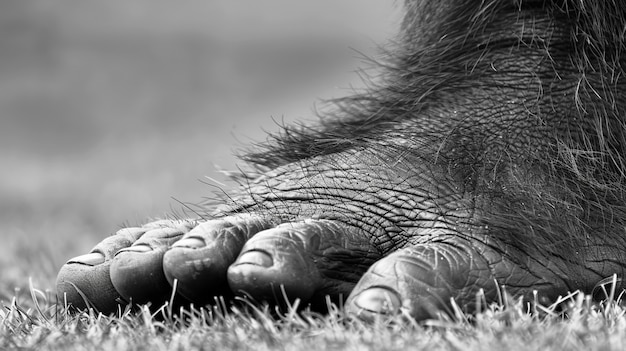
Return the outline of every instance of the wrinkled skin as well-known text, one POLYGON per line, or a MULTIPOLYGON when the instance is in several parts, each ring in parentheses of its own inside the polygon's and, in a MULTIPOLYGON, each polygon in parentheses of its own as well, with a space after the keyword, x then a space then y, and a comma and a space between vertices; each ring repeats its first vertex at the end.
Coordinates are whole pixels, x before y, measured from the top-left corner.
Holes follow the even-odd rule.
POLYGON ((423 0, 406 2, 406 17, 396 44, 390 46, 381 69, 383 75, 369 91, 338 101, 315 128, 288 128, 264 149, 243 156, 252 169, 239 177, 242 186, 218 206, 208 206, 202 218, 190 220, 165 220, 122 230, 98 244, 92 252, 69 260, 58 274, 58 297, 80 309, 87 301, 103 312, 116 311, 118 301, 158 305, 168 300, 175 284, 179 303, 211 304, 215 296, 249 295, 256 300, 279 304, 286 298, 319 307, 329 295, 335 302, 343 299, 348 310, 366 318, 404 311, 419 320, 450 309, 450 298, 470 312, 479 289, 492 301, 500 284, 512 295, 532 298, 534 290, 546 301, 573 290, 591 291, 599 281, 614 274, 623 275, 626 266, 625 205, 626 134, 624 34, 626 5, 616 1, 423 0))

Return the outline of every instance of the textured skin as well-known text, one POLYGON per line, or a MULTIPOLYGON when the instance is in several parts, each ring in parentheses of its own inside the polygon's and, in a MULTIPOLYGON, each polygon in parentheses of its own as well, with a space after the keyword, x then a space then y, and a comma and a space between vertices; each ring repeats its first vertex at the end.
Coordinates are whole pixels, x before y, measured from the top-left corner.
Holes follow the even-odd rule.
POLYGON ((470 312, 479 290, 490 300, 496 299, 499 285, 505 285, 510 294, 531 298, 534 292, 547 301, 574 289, 590 292, 599 281, 613 274, 623 275, 626 267, 626 200, 626 94, 624 90, 624 37, 621 29, 626 28, 626 6, 620 2, 552 1, 406 1, 407 14, 396 46, 390 47, 381 78, 370 91, 338 101, 318 127, 285 129, 273 144, 245 155, 254 175, 240 175, 241 187, 219 206, 207 206, 207 214, 196 221, 163 221, 124 230, 98 244, 93 255, 74 257, 58 274, 58 295, 80 309, 86 299, 103 312, 114 312, 117 300, 158 305, 168 300, 174 285, 182 303, 210 304, 216 296, 248 295, 256 300, 276 304, 297 299, 316 308, 324 305, 326 295, 335 301, 345 300, 345 308, 365 318, 403 311, 420 320, 449 309, 450 298, 470 312))

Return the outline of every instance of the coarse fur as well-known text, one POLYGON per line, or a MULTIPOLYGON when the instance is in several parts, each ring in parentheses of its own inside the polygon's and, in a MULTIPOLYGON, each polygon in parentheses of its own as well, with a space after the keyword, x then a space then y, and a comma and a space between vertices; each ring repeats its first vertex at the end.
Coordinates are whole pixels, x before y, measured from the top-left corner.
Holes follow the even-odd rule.
MULTIPOLYGON (((476 223, 488 229, 489 234, 505 247, 516 247, 519 252, 505 253, 522 265, 531 257, 557 257, 580 266, 580 274, 594 274, 601 265, 612 265, 624 272, 625 255, 613 252, 610 257, 624 257, 620 262, 603 262, 603 252, 625 246, 626 210, 626 112, 625 67, 626 3, 618 0, 598 1, 445 0, 441 1, 405 1, 406 15, 396 42, 386 49, 379 65, 382 73, 366 92, 333 101, 333 108, 324 112, 317 126, 287 127, 259 152, 246 153, 242 158, 261 171, 309 158, 377 144, 390 155, 409 153, 417 159, 445 166, 463 185, 463 190, 474 198, 477 214, 476 223)), ((577 286, 577 277, 570 277, 566 284, 574 288, 590 288, 577 286)))

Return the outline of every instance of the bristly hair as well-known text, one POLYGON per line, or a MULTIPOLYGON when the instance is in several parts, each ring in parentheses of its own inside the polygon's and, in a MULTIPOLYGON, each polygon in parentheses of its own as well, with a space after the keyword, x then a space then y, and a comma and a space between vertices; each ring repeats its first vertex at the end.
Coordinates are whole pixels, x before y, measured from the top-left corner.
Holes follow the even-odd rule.
MULTIPOLYGON (((330 101, 331 108, 324 109, 317 125, 286 126, 279 134, 270 136, 269 140, 241 156, 249 164, 261 170, 270 169, 288 163, 316 156, 334 153, 366 144, 393 127, 394 123, 414 117, 430 105, 441 103, 436 100, 444 98, 442 92, 453 94, 455 90, 469 85, 467 71, 471 69, 471 55, 480 55, 487 45, 520 45, 520 42, 534 40, 531 33, 529 38, 504 38, 490 37, 490 26, 504 14, 515 17, 524 11, 533 13, 552 21, 558 19, 569 32, 568 50, 572 49, 569 59, 578 71, 580 88, 577 93, 586 95, 575 98, 581 113, 595 113, 596 136, 589 136, 589 149, 602 152, 602 161, 593 167, 603 167, 612 162, 614 170, 625 169, 622 155, 626 154, 623 129, 622 102, 617 97, 618 80, 623 74, 622 56, 626 26, 626 5, 619 0, 599 1, 561 0, 557 1, 490 0, 474 1, 461 0, 431 1, 405 1, 406 14, 397 38, 383 53, 379 64, 381 73, 365 92, 330 101), (589 79, 587 72, 598 72, 610 81, 595 82, 589 79), (588 103, 597 97, 602 103, 588 103)), ((570 152, 581 148, 565 140, 563 154, 569 154, 564 162, 570 162, 590 153, 570 152)), ((572 169, 580 169, 587 160, 568 166, 572 169)), ((596 163, 598 155, 592 154, 591 160, 596 163)))

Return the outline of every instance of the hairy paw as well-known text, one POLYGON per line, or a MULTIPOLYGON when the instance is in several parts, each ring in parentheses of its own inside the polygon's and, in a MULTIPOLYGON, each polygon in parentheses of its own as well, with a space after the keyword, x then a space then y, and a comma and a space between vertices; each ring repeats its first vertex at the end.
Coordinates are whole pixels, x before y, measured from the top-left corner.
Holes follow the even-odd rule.
POLYGON ((354 285, 363 273, 379 256, 367 238, 356 229, 334 221, 310 219, 277 224, 261 216, 249 215, 236 215, 207 221, 157 221, 141 227, 123 229, 99 243, 90 253, 70 259, 61 269, 57 278, 57 290, 60 300, 77 308, 94 307, 105 314, 115 311, 119 305, 131 302, 140 304, 147 303, 160 306, 171 298, 174 286, 178 301, 205 304, 213 302, 217 296, 230 298, 236 295, 246 295, 258 301, 277 303, 298 299, 306 303, 320 304, 327 294, 336 299, 348 296, 354 285))

